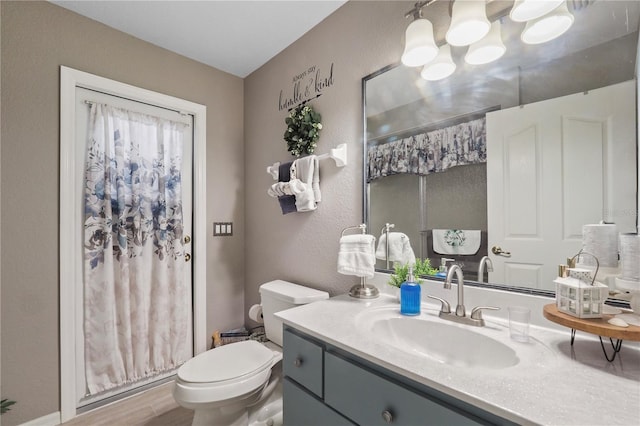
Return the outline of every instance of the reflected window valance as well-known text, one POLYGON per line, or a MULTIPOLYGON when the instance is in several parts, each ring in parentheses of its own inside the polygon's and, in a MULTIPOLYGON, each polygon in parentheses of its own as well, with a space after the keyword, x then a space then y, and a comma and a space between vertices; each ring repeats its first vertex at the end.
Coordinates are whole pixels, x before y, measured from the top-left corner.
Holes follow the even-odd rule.
POLYGON ((414 135, 397 140, 369 147, 367 155, 368 159, 367 182, 383 177, 401 173, 421 175, 426 175, 444 171, 455 166, 486 163, 486 119, 483 117, 462 123, 414 135))

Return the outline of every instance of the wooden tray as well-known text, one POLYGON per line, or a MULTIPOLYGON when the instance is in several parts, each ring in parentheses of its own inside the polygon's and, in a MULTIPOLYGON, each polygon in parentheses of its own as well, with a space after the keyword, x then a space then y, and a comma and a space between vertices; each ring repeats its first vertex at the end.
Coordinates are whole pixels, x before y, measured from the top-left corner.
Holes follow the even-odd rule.
POLYGON ((607 321, 614 316, 605 314, 602 318, 588 319, 577 318, 559 311, 555 304, 549 304, 544 306, 543 310, 543 314, 545 318, 551 321, 570 328, 606 337, 630 341, 640 341, 640 326, 635 326, 631 325, 625 328, 609 324, 607 321))

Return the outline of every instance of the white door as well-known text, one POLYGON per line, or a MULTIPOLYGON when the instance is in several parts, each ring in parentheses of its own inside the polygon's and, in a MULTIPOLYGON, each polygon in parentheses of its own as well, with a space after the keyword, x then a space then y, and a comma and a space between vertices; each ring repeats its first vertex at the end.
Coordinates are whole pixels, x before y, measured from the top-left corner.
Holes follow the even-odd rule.
POLYGON ((615 222, 621 232, 633 232, 636 217, 627 213, 635 209, 635 176, 626 176, 624 170, 635 170, 636 153, 635 108, 635 80, 600 89, 494 112, 487 114, 487 185, 489 252, 495 269, 489 276, 490 282, 521 285, 541 289, 553 289, 558 267, 582 247, 582 225, 602 221, 615 222), (499 247, 511 256, 496 255, 490 251, 494 247, 499 247))
MULTIPOLYGON (((192 229, 192 185, 193 117, 179 112, 134 101, 83 88, 76 88, 76 141, 86 141, 88 133, 90 103, 103 103, 128 110, 187 124, 183 132, 184 149, 183 154, 182 168, 183 174, 181 179, 183 198, 182 202, 184 235, 191 241, 192 229)), ((84 314, 84 297, 81 285, 76 294, 76 360, 81 360, 76 365, 76 401, 78 408, 140 387, 172 375, 173 371, 158 375, 102 393, 90 396, 86 395, 86 384, 84 358, 84 343, 85 337, 83 332, 84 314)), ((84 216, 83 192, 84 188, 84 172, 83 167, 78 167, 76 171, 76 190, 79 195, 77 198, 79 205, 75 207, 80 211, 80 217, 84 216)), ((76 151, 76 164, 85 164, 86 143, 78 143, 76 151)), ((191 289, 192 277, 192 269, 188 266, 184 271, 184 281, 191 289)), ((191 243, 186 243, 185 248, 185 259, 190 259, 192 254, 191 243)), ((193 349, 192 327, 188 334, 189 340, 184 343, 186 347, 193 349)), ((82 241, 78 241, 76 256, 83 257, 83 248, 82 241)), ((80 222, 78 235, 83 235, 82 228, 84 223, 80 222)), ((192 300, 192 295, 188 294, 188 299, 192 300)), ((191 324, 194 316, 191 315, 191 324)))

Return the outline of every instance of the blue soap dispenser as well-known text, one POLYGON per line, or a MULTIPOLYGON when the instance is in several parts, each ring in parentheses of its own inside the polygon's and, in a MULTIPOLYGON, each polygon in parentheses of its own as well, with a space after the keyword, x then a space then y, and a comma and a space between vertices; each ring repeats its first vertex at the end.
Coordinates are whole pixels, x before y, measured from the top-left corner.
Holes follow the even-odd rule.
POLYGON ((409 270, 407 280, 401 284, 400 297, 401 308, 400 312, 404 315, 420 315, 421 297, 421 286, 415 281, 413 273, 413 267, 409 265, 409 270))

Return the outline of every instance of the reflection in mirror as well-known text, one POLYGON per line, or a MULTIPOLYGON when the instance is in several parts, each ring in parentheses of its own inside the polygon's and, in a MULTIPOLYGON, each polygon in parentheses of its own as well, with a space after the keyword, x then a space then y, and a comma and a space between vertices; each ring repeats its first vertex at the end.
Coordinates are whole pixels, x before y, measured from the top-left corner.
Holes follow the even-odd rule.
MULTIPOLYGON (((519 40, 525 24, 511 21, 508 15, 500 19, 506 52, 498 61, 483 65, 465 64, 466 47, 451 47, 456 72, 440 81, 426 81, 420 77, 420 69, 401 65, 388 67, 363 79, 365 102, 365 221, 372 230, 383 229, 386 223, 394 223, 394 231, 406 235, 417 258, 429 258, 433 266, 439 266, 442 258, 452 258, 463 267, 465 279, 550 292, 559 266, 583 247, 583 224, 616 223, 616 233, 637 233, 638 208, 636 77, 640 1, 566 2, 576 21, 569 31, 553 41, 529 46, 519 40), (491 260, 492 269, 482 266, 483 277, 477 277, 484 256, 491 260)), ((443 34, 450 21, 448 3, 438 1, 427 7, 422 14, 434 24, 438 45, 445 43, 443 34)), ((597 277, 611 286, 618 269, 616 264, 597 277)), ((380 259, 376 267, 381 270, 391 269, 380 259)))

